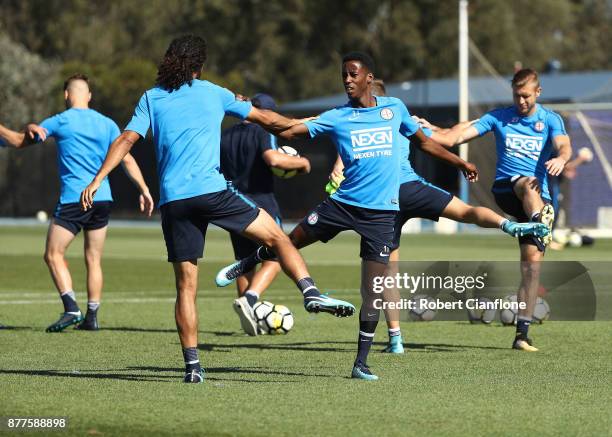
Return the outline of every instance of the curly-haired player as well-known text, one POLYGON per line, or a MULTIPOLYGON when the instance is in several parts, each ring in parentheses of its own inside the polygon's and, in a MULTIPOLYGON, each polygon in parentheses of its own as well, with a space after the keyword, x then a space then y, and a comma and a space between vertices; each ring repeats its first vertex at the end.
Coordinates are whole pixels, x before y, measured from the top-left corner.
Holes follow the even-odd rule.
POLYGON ((272 217, 230 186, 219 171, 221 123, 226 114, 258 123, 273 133, 279 133, 298 123, 274 112, 253 107, 250 102, 237 99, 234 93, 213 83, 200 79, 206 56, 206 42, 198 36, 186 35, 172 41, 159 67, 156 86, 143 94, 136 108, 132 119, 121 136, 111 145, 105 161, 93 181, 81 194, 81 202, 84 209, 90 208, 100 183, 137 141, 151 129, 156 152, 160 185, 160 203, 163 231, 168 253, 168 261, 173 263, 177 293, 175 316, 186 367, 184 381, 190 383, 202 382, 204 377, 199 361, 197 349, 197 330, 198 322, 196 300, 198 277, 197 261, 203 254, 207 225, 211 223, 266 244, 276 253, 284 270, 296 283, 303 295, 305 309, 310 312, 324 311, 339 316, 351 316, 355 310, 352 304, 321 295, 310 276, 302 257, 272 217))

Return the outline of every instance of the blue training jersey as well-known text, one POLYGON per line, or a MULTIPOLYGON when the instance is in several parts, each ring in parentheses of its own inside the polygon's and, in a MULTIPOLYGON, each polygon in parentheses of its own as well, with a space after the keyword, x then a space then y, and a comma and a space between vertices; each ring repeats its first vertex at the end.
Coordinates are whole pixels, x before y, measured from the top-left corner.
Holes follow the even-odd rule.
MULTIPOLYGON (((399 140, 401 143, 400 168, 400 185, 407 182, 418 181, 425 181, 421 176, 417 174, 413 168, 409 159, 410 153, 410 140, 402 135, 399 140)), ((421 128, 423 132, 427 137, 431 137, 432 133, 431 129, 425 128, 421 128)))
POLYGON ((535 176, 540 183, 543 197, 550 200, 545 162, 549 160, 553 146, 552 139, 560 135, 567 135, 562 118, 556 113, 538 104, 536 111, 533 115, 526 117, 521 117, 516 111, 514 106, 496 109, 486 114, 473 125, 481 135, 493 130, 496 140, 497 160, 495 180, 511 178, 518 175, 527 176, 535 176))
MULTIPOLYGON (((47 130, 48 135, 55 138, 57 145, 57 159, 61 189, 59 202, 63 204, 79 202, 81 193, 94 178, 105 159, 109 146, 120 134, 119 128, 114 121, 92 109, 72 108, 46 119, 40 125, 47 130)), ((112 201, 111 189, 107 178, 105 178, 96 193, 95 201, 112 201)))
POLYGON ((341 202, 365 208, 381 210, 399 210, 398 203, 400 164, 402 149, 401 137, 413 135, 420 127, 412 118, 402 101, 393 97, 376 97, 377 106, 368 108, 355 108, 348 104, 326 111, 316 119, 305 123, 312 138, 324 134, 331 137, 343 162, 345 179, 337 191, 330 197, 341 202))
POLYGON ((227 186, 226 180, 220 171, 220 141, 222 120, 226 114, 243 119, 247 117, 252 107, 251 102, 237 101, 233 92, 207 81, 194 79, 191 85, 185 84, 178 89, 171 92, 158 87, 146 91, 139 101, 132 119, 126 128, 144 137, 151 128, 156 151, 157 167, 160 184, 160 206, 168 202, 225 190, 227 186))

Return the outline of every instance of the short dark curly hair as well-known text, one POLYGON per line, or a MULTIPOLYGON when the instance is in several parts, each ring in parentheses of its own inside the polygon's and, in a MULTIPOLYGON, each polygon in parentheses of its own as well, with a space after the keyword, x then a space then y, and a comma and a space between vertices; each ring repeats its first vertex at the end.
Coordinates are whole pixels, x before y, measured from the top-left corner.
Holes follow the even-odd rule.
POLYGON ((362 52, 354 51, 343 56, 342 62, 343 64, 350 61, 357 61, 361 63, 370 73, 375 74, 375 63, 372 57, 366 53, 362 52))
POLYGON ((205 40, 198 36, 190 34, 176 38, 171 42, 158 68, 158 72, 156 81, 156 85, 171 92, 180 88, 183 84, 187 83, 191 86, 194 72, 199 75, 207 58, 207 45, 205 40))

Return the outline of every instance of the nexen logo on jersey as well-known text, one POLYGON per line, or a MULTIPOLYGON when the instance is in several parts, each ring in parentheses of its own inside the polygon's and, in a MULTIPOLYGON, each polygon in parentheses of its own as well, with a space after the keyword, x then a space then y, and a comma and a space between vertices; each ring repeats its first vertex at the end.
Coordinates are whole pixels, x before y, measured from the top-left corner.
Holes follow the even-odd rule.
POLYGON ((537 161, 543 148, 543 138, 516 134, 507 134, 505 142, 506 147, 506 151, 509 155, 521 158, 523 157, 527 157, 537 161))
POLYGON ((351 131, 351 144, 353 148, 353 159, 359 159, 376 157, 381 156, 392 156, 393 140, 393 134, 391 125, 383 127, 364 129, 351 131))

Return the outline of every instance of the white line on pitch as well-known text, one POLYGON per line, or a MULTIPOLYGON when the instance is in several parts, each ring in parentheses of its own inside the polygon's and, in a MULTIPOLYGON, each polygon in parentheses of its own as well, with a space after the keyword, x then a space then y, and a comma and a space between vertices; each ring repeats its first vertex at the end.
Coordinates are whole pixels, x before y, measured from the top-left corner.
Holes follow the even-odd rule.
MULTIPOLYGON (((112 303, 149 303, 170 302, 174 302, 176 298, 130 298, 126 299, 105 299, 103 304, 112 303)), ((56 299, 52 300, 18 300, 4 301, 0 300, 0 305, 18 305, 41 304, 56 304, 60 302, 56 299)))

